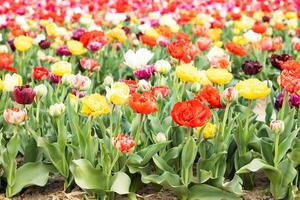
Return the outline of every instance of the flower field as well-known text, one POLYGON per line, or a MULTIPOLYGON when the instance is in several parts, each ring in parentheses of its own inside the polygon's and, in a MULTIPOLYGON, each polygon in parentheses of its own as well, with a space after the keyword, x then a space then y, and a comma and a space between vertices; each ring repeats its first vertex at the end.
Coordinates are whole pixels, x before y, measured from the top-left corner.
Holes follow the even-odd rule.
POLYGON ((265 178, 266 192, 273 199, 299 199, 300 177, 300 46, 300 0, 294 0, 128 0, 70 0, 66 1, 56 0, 2 0, 0 4, 0 190, 6 198, 18 198, 31 188, 46 189, 54 176, 63 181, 63 191, 66 196, 76 187, 84 199, 138 199, 140 191, 151 186, 159 195, 166 193, 161 199, 238 200, 256 188, 258 175, 265 178))

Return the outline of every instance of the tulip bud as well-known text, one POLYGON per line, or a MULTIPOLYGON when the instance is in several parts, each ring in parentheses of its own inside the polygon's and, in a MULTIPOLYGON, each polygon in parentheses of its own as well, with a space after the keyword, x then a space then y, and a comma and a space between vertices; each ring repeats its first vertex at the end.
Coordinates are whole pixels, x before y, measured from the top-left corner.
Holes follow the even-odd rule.
POLYGON ((104 85, 111 85, 114 81, 112 76, 110 75, 109 75, 105 77, 104 80, 104 85))
POLYGON ((36 91, 36 96, 39 98, 44 98, 47 94, 48 91, 46 86, 43 84, 39 84, 41 85, 37 85, 34 89, 35 93, 36 91))
POLYGON ((272 120, 270 124, 270 129, 274 131, 276 134, 280 134, 284 129, 284 125, 285 126, 283 121, 281 120, 272 120))
POLYGON ((57 117, 64 113, 65 111, 65 105, 62 103, 55 103, 55 104, 50 106, 48 110, 48 113, 53 117, 57 117))
POLYGON ((65 74, 62 78, 62 84, 65 86, 69 87, 71 85, 72 81, 74 75, 72 74, 65 74))
POLYGON ((198 83, 193 83, 191 87, 191 91, 194 93, 198 93, 200 91, 201 87, 202 86, 198 83))
POLYGON ((228 87, 230 88, 226 88, 223 92, 223 95, 222 96, 225 101, 228 102, 236 101, 238 98, 238 92, 236 88, 234 87, 228 87))
POLYGON ((139 90, 145 91, 149 91, 151 88, 151 86, 149 82, 143 79, 139 81, 137 85, 138 85, 138 90, 141 89, 139 90))
POLYGON ((158 143, 165 142, 167 139, 165 133, 161 132, 159 132, 156 136, 156 138, 155 138, 157 142, 158 143))

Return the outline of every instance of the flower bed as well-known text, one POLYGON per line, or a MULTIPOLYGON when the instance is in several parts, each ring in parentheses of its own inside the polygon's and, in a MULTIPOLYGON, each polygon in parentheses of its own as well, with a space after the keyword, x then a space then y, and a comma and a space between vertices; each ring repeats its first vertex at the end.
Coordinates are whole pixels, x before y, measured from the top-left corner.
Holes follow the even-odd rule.
POLYGON ((75 188, 76 198, 117 199, 127 198, 135 199, 146 193, 155 194, 153 198, 208 199, 226 199, 257 198, 250 191, 277 199, 296 199, 299 185, 300 125, 300 32, 298 19, 300 15, 298 1, 276 1, 271 4, 267 1, 150 1, 100 0, 96 2, 82 1, 19 1, 5 0, 0 7, 0 170, 1 185, 5 186, 5 196, 10 198, 20 195, 26 198, 26 193, 37 186, 47 188, 56 176, 64 183, 58 188, 64 192, 53 194, 70 199, 75 188), (261 193, 257 176, 266 177, 267 188, 261 193))

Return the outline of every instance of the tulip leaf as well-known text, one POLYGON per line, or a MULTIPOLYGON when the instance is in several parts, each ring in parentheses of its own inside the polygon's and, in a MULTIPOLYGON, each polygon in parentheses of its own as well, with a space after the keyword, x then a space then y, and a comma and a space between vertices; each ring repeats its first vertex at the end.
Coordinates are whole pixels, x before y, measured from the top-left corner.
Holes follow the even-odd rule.
POLYGON ((152 158, 154 162, 158 168, 164 171, 169 171, 167 172, 175 173, 172 167, 166 163, 166 161, 162 158, 156 154, 157 155, 152 156, 154 157, 152 158))
POLYGON ((76 183, 80 188, 88 190, 92 190, 99 191, 107 189, 106 187, 108 179, 108 177, 107 176, 103 174, 103 170, 93 167, 89 160, 83 159, 79 159, 77 160, 73 160, 70 166, 70 170, 72 173, 74 177, 74 179, 76 183))
POLYGON ((279 145, 278 150, 279 154, 278 157, 278 161, 280 161, 286 154, 291 147, 292 145, 292 143, 296 137, 298 133, 299 129, 294 131, 288 135, 287 136, 279 145))
POLYGON ((187 194, 187 188, 182 184, 181 179, 177 174, 174 174, 169 172, 165 172, 161 175, 154 175, 142 176, 142 182, 147 184, 152 183, 158 184, 163 186, 164 187, 172 189, 177 195, 187 194))
POLYGON ((129 176, 125 173, 120 171, 115 174, 112 179, 112 182, 110 190, 117 193, 121 195, 130 193, 129 192, 130 184, 131 184, 131 180, 129 176))
POLYGON ((197 146, 195 141, 193 137, 189 137, 186 142, 186 143, 183 148, 182 153, 181 162, 182 160, 182 167, 186 169, 190 167, 191 167, 194 162, 197 152, 197 146))
POLYGON ((24 188, 32 185, 41 186, 45 186, 48 180, 49 170, 46 166, 46 165, 39 161, 40 162, 34 162, 36 163, 30 162, 26 163, 19 168, 17 169, 16 173, 15 182, 12 188, 12 195, 14 195, 18 193, 24 188))
POLYGON ((189 191, 189 195, 188 199, 191 200, 199 200, 197 199, 206 200, 239 200, 242 198, 237 197, 235 194, 227 192, 218 188, 209 185, 203 184, 199 185, 196 185, 190 188, 189 191))

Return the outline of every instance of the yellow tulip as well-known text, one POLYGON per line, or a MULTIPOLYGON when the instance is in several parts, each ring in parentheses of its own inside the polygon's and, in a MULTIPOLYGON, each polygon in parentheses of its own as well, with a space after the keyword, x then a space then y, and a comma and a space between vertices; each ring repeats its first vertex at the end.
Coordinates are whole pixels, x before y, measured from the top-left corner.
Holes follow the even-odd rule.
POLYGON ((234 36, 233 39, 233 41, 235 44, 242 45, 242 46, 248 44, 248 40, 243 36, 234 36))
POLYGON ((222 31, 222 30, 218 28, 213 28, 215 29, 209 29, 208 31, 208 35, 213 41, 214 42, 219 41, 221 37, 222 31))
POLYGON ((181 81, 186 82, 193 82, 191 83, 197 82, 198 78, 198 75, 197 68, 193 66, 190 64, 183 64, 177 67, 176 68, 176 75, 181 81))
POLYGON ((74 40, 70 40, 68 41, 67 42, 67 46, 70 52, 74 55, 79 55, 83 54, 87 51, 86 48, 84 48, 83 44, 81 42, 74 40))
POLYGON ((155 29, 152 28, 150 29, 145 32, 145 34, 154 38, 157 39, 161 36, 160 35, 155 29))
POLYGON ((126 35, 125 31, 119 28, 115 28, 113 29, 109 31, 108 30, 107 37, 109 38, 110 42, 115 41, 115 40, 121 42, 121 43, 125 42, 126 38, 127 38, 126 35))
POLYGON ((83 104, 82 108, 81 113, 90 116, 99 116, 103 114, 108 114, 110 111, 110 109, 105 97, 99 94, 92 94, 83 98, 83 104))
POLYGON ((122 105, 127 103, 128 102, 130 90, 127 84, 123 82, 117 82, 113 84, 110 89, 107 89, 107 91, 106 98, 112 103, 116 105, 122 105))
POLYGON ((225 69, 221 68, 211 68, 206 71, 206 74, 209 80, 214 83, 221 84, 221 85, 229 83, 232 80, 233 76, 232 74, 225 69))
POLYGON ((207 123, 204 128, 203 133, 203 138, 206 139, 210 139, 214 137, 217 129, 217 125, 216 124, 208 123, 207 123))
POLYGON ((45 27, 47 34, 47 35, 51 37, 59 35, 58 34, 58 29, 55 23, 47 23, 45 27))
POLYGON ((295 12, 287 12, 285 15, 286 19, 297 19, 297 13, 295 12))
POLYGON ((217 125, 215 124, 213 124, 209 122, 203 127, 205 128, 201 127, 196 128, 195 132, 197 136, 198 135, 199 135, 201 131, 202 130, 203 130, 202 133, 204 139, 210 139, 214 137, 217 129, 217 125))
POLYGON ((72 66, 71 63, 64 61, 59 61, 51 65, 51 72, 54 74, 58 76, 62 76, 66 74, 71 74, 72 70, 72 66))
POLYGON ((271 90, 272 89, 268 88, 267 83, 262 82, 259 80, 255 78, 251 78, 243 81, 240 81, 235 87, 237 90, 240 96, 244 97, 243 98, 251 100, 256 99, 263 98, 270 94, 271 90))
POLYGON ((14 45, 18 51, 24 52, 25 51, 29 50, 32 46, 32 38, 30 37, 21 35, 21 36, 16 37, 14 40, 14 45))

